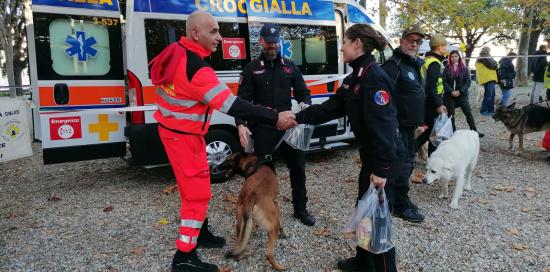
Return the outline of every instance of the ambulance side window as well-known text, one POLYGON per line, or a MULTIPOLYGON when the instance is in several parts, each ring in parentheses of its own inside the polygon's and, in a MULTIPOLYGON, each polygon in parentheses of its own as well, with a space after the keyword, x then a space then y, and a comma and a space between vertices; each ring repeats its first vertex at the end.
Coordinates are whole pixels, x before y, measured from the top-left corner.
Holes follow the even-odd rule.
MULTIPOLYGON (((216 51, 209 57, 205 59, 212 67, 215 71, 237 71, 242 70, 245 65, 250 61, 250 55, 247 43, 248 29, 246 24, 218 22, 220 29, 220 33, 223 39, 216 51)), ((185 35, 185 21, 181 20, 172 20, 146 19, 145 24, 147 53, 149 62, 171 43, 178 41, 181 37, 185 35)))
MULTIPOLYGON (((280 24, 282 40, 281 45, 281 54, 285 57, 290 59, 296 63, 304 75, 333 74, 338 74, 338 56, 336 28, 332 26, 280 24)), ((261 52, 261 47, 258 42, 259 38, 259 32, 262 25, 259 23, 253 22, 249 24, 251 41, 251 50, 253 58, 257 58, 261 52)))
POLYGON ((36 46, 38 78, 40 80, 79 79, 123 79, 121 32, 119 19, 113 18, 69 15, 34 13, 35 42, 36 46))

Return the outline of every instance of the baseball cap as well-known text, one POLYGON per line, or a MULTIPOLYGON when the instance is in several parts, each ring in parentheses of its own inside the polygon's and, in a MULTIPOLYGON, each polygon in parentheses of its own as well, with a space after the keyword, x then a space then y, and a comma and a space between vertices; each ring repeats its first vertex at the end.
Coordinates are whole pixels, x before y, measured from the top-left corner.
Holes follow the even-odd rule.
POLYGON ((425 38, 425 35, 423 30, 420 26, 415 24, 408 28, 404 30, 401 37, 404 38, 409 35, 412 34, 417 34, 421 36, 423 38, 425 38))
POLYGON ((260 36, 264 38, 264 40, 268 43, 279 43, 280 41, 280 30, 278 26, 274 24, 270 23, 265 23, 262 27, 260 31, 260 36))
POLYGON ((440 34, 433 34, 430 39, 430 44, 429 42, 430 47, 441 46, 445 46, 449 44, 445 37, 440 34))

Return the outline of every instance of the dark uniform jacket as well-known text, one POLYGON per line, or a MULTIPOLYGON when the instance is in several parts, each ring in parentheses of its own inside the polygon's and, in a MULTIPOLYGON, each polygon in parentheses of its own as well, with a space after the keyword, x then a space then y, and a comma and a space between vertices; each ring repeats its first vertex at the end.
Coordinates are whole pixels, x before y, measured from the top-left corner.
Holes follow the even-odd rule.
MULTIPOLYGON (((262 52, 259 58, 246 65, 242 72, 238 92, 238 96, 255 104, 272 108, 280 112, 290 110, 292 105, 291 100, 292 94, 298 103, 303 102, 306 104, 311 104, 310 92, 307 88, 302 75, 297 65, 289 59, 283 58, 279 55, 275 60, 271 61, 266 60, 262 52)), ((245 124, 244 120, 240 119, 236 119, 236 125, 245 124)))
POLYGON ((394 82, 396 89, 396 96, 394 100, 396 105, 399 124, 400 127, 416 127, 424 123, 424 112, 425 96, 421 73, 421 64, 414 58, 405 54, 399 48, 394 50, 393 55, 384 65, 383 69, 394 82))
POLYGON ((470 74, 468 69, 463 70, 461 74, 456 77, 453 77, 451 69, 451 65, 447 65, 444 70, 443 74, 444 94, 449 95, 449 97, 454 90, 458 90, 462 96, 468 96, 468 90, 471 84, 470 74))
POLYGON ((399 136, 397 130, 397 114, 393 100, 394 86, 392 81, 377 63, 372 55, 364 54, 349 64, 353 67, 353 73, 344 79, 342 86, 326 101, 321 104, 314 105, 300 112, 296 115, 298 123, 315 124, 321 124, 330 120, 340 118, 346 115, 349 117, 351 128, 361 147, 368 151, 367 163, 371 166, 375 175, 383 178, 387 177, 392 162, 397 159, 396 150, 396 143, 399 136))

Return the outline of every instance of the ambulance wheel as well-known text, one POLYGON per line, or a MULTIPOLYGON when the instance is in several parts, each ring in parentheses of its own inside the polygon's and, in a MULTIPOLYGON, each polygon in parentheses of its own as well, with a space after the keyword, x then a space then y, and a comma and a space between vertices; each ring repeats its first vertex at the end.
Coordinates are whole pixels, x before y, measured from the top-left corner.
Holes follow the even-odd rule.
POLYGON ((215 129, 210 131, 205 135, 206 147, 207 159, 209 164, 211 181, 213 183, 220 183, 226 181, 227 179, 225 175, 227 171, 218 170, 218 166, 224 161, 226 157, 232 154, 232 153, 240 151, 241 149, 238 139, 230 133, 224 130, 215 129))

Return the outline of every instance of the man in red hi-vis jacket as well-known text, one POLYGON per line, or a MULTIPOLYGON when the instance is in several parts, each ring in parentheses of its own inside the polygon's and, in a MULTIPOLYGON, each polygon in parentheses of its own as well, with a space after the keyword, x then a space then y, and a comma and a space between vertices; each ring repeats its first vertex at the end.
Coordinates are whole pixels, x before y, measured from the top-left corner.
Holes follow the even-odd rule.
POLYGON ((229 88, 219 81, 214 71, 203 59, 216 50, 221 38, 218 24, 214 18, 206 12, 196 11, 189 16, 186 25, 186 36, 166 48, 152 61, 151 76, 152 81, 157 87, 156 103, 159 110, 154 115, 159 127, 159 133, 175 175, 181 199, 179 237, 176 242, 177 250, 172 263, 172 271, 219 271, 216 265, 202 262, 198 257, 196 251, 197 245, 205 247, 224 247, 225 239, 213 235, 208 229, 206 216, 209 202, 211 197, 209 169, 207 161, 205 142, 203 136, 208 130, 211 116, 214 110, 218 110, 229 115, 252 121, 270 124, 282 130, 293 127, 296 123, 294 113, 287 111, 278 113, 273 110, 252 104, 233 95, 229 88))

